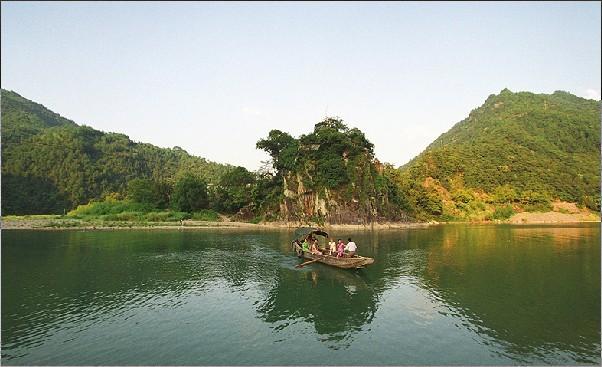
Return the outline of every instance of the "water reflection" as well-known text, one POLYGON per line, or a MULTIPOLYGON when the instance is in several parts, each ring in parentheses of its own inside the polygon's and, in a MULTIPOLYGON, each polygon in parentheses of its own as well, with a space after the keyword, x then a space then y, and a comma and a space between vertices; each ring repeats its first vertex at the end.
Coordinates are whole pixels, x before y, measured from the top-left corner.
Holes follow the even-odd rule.
POLYGON ((304 271, 284 269, 280 270, 275 285, 268 293, 264 302, 260 304, 257 310, 263 320, 283 330, 289 323, 300 318, 314 326, 316 332, 321 340, 328 343, 328 347, 334 349, 347 348, 353 340, 354 333, 361 330, 363 326, 371 322, 377 309, 378 295, 371 286, 366 283, 360 273, 334 269, 320 264, 304 271))
MULTIPOLYGON (((56 332, 76 334, 84 330, 88 330, 108 320, 126 319, 139 310, 146 312, 168 308, 176 310, 194 294, 202 294, 223 280, 229 290, 243 294, 255 284, 260 283, 269 286, 277 272, 270 263, 283 257, 279 252, 262 249, 263 234, 209 233, 205 234, 164 232, 109 232, 105 233, 69 232, 4 232, 2 244, 2 360, 10 360, 24 356, 24 350, 41 346, 56 332)), ((280 233, 268 234, 280 241, 280 233)))
POLYGON ((487 227, 447 226, 442 229, 441 244, 429 246, 424 270, 412 272, 424 281, 424 286, 433 291, 437 297, 468 319, 471 324, 464 326, 494 339, 502 345, 507 355, 515 360, 524 361, 534 358, 545 363, 562 362, 594 363, 599 362, 600 341, 600 235, 596 227, 558 228, 548 227, 531 228, 519 227, 487 227))
MULTIPOLYGON (((450 225, 427 230, 355 233, 354 237, 362 244, 362 254, 375 257, 376 263, 361 273, 361 286, 357 287, 350 278, 336 280, 316 289, 308 289, 322 284, 319 272, 311 272, 313 284, 296 281, 293 274, 280 274, 278 278, 282 284, 269 294, 267 305, 260 309, 268 322, 301 316, 314 323, 317 333, 331 335, 323 340, 346 341, 333 347, 348 347, 356 334, 371 322, 378 307, 380 295, 387 290, 398 290, 408 285, 418 286, 430 294, 431 301, 442 305, 446 311, 440 313, 454 319, 458 327, 473 332, 495 354, 520 363, 598 363, 600 359, 600 233, 598 225, 578 225, 574 227, 478 226, 450 225), (350 318, 335 317, 337 308, 354 315, 350 318)), ((413 309, 409 304, 416 299, 405 299, 407 309, 413 309)), ((352 274, 341 270, 333 270, 338 274, 352 274)))
MULTIPOLYGON (((559 364, 600 363, 600 228, 596 225, 560 227, 538 226, 485 226, 449 225, 432 228, 396 231, 341 233, 341 237, 353 236, 361 254, 376 258, 376 263, 360 271, 343 270, 319 264, 294 269, 300 261, 290 251, 291 232, 283 231, 254 232, 234 231, 172 232, 2 232, 2 363, 41 364, 46 360, 29 359, 31 351, 56 342, 54 363, 64 363, 59 354, 66 345, 73 349, 62 351, 71 358, 93 347, 78 342, 91 331, 135 328, 144 323, 179 337, 191 352, 181 363, 193 363, 204 348, 227 348, 238 340, 239 346, 274 354, 274 343, 285 341, 309 343, 313 340, 330 353, 350 353, 358 357, 348 363, 371 364, 378 363, 358 351, 373 339, 390 341, 380 344, 381 363, 447 364, 446 354, 460 352, 459 364, 471 363, 472 350, 444 342, 448 340, 476 341, 485 355, 484 363, 546 363, 559 364), (217 330, 235 316, 245 319, 245 339, 239 340, 227 330, 217 330), (440 359, 430 359, 409 341, 416 336, 440 348, 440 359), (436 327, 447 322, 456 327, 443 333, 436 327), (407 359, 400 359, 399 345, 407 346, 407 359), (183 325, 195 325, 186 332, 182 331, 183 325), (423 334, 412 336, 412 329, 423 334)), ((245 355, 239 350, 221 360, 217 353, 206 364, 237 364, 245 355)), ((83 359, 88 364, 103 364, 106 349, 95 359, 83 359)), ((300 364, 307 360, 282 359, 282 364, 300 364)), ((139 347, 150 345, 141 337, 139 347)), ((131 364, 143 364, 140 359, 132 359, 131 364)), ((72 364, 87 364, 72 358, 72 364)))

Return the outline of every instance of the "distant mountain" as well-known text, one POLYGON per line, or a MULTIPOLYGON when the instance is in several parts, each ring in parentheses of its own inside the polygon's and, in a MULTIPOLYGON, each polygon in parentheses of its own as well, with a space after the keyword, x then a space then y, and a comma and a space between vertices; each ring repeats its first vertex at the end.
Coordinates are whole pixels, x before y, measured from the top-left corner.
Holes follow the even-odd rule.
POLYGON ((185 172, 195 173, 209 183, 218 182, 221 176, 230 170, 231 166, 211 162, 199 157, 192 156, 180 148, 164 149, 152 145, 132 142, 126 135, 102 132, 86 126, 80 126, 39 104, 29 100, 12 91, 1 90, 2 193, 2 214, 62 213, 78 205, 111 193, 124 193, 128 181, 134 178, 150 178, 157 181, 171 181, 185 172))
POLYGON ((441 135, 420 154, 400 169, 407 194, 414 197, 413 203, 421 210, 437 215, 444 214, 446 199, 451 204, 468 201, 464 194, 492 199, 491 194, 504 192, 509 193, 515 202, 528 201, 530 197, 543 197, 580 203, 599 210, 600 195, 600 102, 581 98, 566 92, 558 91, 550 95, 525 92, 514 93, 504 88, 499 95, 490 95, 482 106, 472 111, 466 119, 456 124, 447 132, 441 135), (418 198, 426 192, 443 200, 443 208, 435 202, 429 202, 418 198))

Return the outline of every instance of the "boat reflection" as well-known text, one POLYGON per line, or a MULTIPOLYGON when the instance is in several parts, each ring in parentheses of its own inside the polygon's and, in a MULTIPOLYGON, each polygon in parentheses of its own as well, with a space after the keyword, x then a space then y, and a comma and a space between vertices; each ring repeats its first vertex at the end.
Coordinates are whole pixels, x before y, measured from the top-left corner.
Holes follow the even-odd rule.
POLYGON ((265 300, 257 309, 260 318, 272 325, 282 325, 282 321, 291 321, 300 318, 312 324, 320 338, 329 348, 336 349, 348 347, 352 341, 354 333, 360 331, 363 327, 371 322, 377 309, 378 295, 373 288, 368 285, 359 272, 331 268, 321 264, 315 264, 312 269, 303 271, 286 269, 281 269, 278 274, 276 284, 268 293, 265 300))

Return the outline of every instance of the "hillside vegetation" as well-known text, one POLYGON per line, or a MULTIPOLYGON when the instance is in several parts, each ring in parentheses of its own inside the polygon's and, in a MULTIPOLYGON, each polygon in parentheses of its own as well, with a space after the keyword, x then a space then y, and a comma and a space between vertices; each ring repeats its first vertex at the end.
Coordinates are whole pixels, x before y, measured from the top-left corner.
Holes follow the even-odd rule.
POLYGON ((491 95, 482 106, 472 111, 466 119, 458 123, 428 146, 426 150, 400 169, 397 180, 417 216, 421 218, 464 219, 505 219, 516 211, 527 210, 548 210, 552 199, 578 203, 593 210, 600 211, 600 102, 588 100, 560 91, 550 95, 524 92, 513 93, 505 89, 498 95, 491 95))
POLYGON ((187 219, 214 221, 229 215, 231 220, 252 222, 282 220, 287 222, 329 224, 367 224, 376 222, 505 220, 521 212, 572 211, 589 218, 587 209, 600 211, 600 102, 583 99, 565 92, 551 94, 513 93, 506 89, 497 95, 492 95, 479 107, 428 146, 426 150, 404 166, 397 169, 376 159, 373 145, 359 129, 348 127, 340 118, 326 118, 315 125, 312 131, 297 137, 274 129, 255 145, 270 154, 271 161, 255 173, 244 168, 210 162, 178 148, 166 149, 132 141, 123 134, 102 132, 86 126, 82 126, 12 92, 2 90, 2 214, 65 214, 74 219, 112 221, 179 221, 187 219), (567 201, 579 206, 567 206, 567 201))
POLYGON ((178 179, 186 173, 199 177, 207 184, 217 184, 223 176, 234 167, 211 162, 199 157, 192 156, 180 148, 164 149, 148 144, 135 143, 123 134, 102 132, 86 126, 81 126, 11 91, 2 90, 1 99, 2 125, 2 214, 62 213, 93 200, 99 200, 111 194, 126 197, 128 182, 134 179, 146 179, 172 187, 178 179))

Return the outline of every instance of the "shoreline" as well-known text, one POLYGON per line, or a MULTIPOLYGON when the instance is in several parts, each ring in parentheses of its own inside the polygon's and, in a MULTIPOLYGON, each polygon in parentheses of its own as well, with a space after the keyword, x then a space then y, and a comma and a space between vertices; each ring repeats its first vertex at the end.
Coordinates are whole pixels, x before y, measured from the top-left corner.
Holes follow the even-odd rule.
MULTIPOLYGON (((272 222, 255 224, 246 222, 219 222, 186 220, 182 224, 175 222, 102 222, 86 221, 79 219, 55 218, 38 218, 18 217, 14 218, 0 218, 0 229, 17 230, 139 230, 203 230, 207 229, 244 230, 293 230, 299 227, 314 226, 304 223, 286 222, 272 222)), ((554 225, 592 223, 600 223, 600 217, 579 217, 547 218, 542 212, 527 218, 521 216, 519 220, 494 221, 490 222, 484 221, 424 222, 394 222, 363 224, 328 224, 321 226, 315 226, 328 230, 345 230, 364 231, 427 228, 432 226, 461 224, 480 225, 513 225, 517 226, 534 225, 554 225)))
POLYGON ((375 223, 366 225, 360 224, 329 224, 321 226, 299 223, 270 222, 257 224, 245 222, 232 222, 194 221, 190 220, 184 221, 182 225, 176 222, 147 222, 143 223, 135 222, 89 222, 76 219, 9 219, 1 218, 0 229, 19 230, 181 230, 193 230, 216 229, 239 230, 293 230, 300 227, 318 227, 330 230, 359 230, 425 228, 431 226, 441 224, 436 222, 424 223, 407 223, 403 222, 395 223, 375 223))

